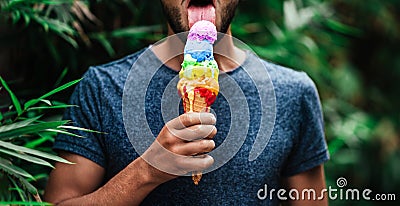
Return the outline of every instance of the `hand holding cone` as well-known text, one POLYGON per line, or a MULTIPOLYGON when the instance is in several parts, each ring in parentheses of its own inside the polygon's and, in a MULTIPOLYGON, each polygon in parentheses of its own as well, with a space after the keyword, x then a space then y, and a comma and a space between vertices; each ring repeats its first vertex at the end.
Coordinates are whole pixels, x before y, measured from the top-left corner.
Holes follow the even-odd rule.
MULTIPOLYGON (((178 83, 177 88, 183 100, 184 112, 210 112, 210 107, 214 102, 219 91, 218 79, 219 71, 218 66, 213 56, 213 44, 217 37, 217 32, 214 24, 208 21, 201 20, 195 23, 190 29, 184 52, 184 60, 182 64, 182 68, 179 74, 180 80, 178 83)), ((202 175, 201 171, 192 172, 192 177, 194 184, 198 185, 202 175)))

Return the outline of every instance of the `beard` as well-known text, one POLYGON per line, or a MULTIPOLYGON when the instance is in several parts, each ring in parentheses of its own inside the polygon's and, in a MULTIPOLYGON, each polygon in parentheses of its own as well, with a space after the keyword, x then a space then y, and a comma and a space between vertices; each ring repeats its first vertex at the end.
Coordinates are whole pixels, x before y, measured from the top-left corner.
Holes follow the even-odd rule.
POLYGON ((232 21, 235 14, 235 12, 237 8, 239 0, 234 0, 236 1, 232 1, 225 6, 221 9, 221 25, 219 25, 219 29, 217 26, 218 32, 225 33, 226 33, 232 21))
POLYGON ((170 26, 174 32, 176 34, 187 31, 189 28, 184 26, 182 20, 181 13, 179 8, 175 6, 171 6, 167 5, 161 1, 162 2, 164 14, 170 26))
MULTIPOLYGON (((163 8, 164 13, 169 24, 171 28, 175 34, 182 32, 188 31, 189 30, 189 26, 188 25, 184 25, 181 13, 179 7, 175 6, 168 5, 162 1, 161 1, 163 8)), ((225 33, 227 32, 235 14, 235 12, 239 2, 239 0, 234 0, 225 5, 221 8, 220 17, 220 21, 221 21, 220 25, 216 25, 217 29, 218 32, 225 33)), ((215 14, 218 15, 218 12, 215 14)))

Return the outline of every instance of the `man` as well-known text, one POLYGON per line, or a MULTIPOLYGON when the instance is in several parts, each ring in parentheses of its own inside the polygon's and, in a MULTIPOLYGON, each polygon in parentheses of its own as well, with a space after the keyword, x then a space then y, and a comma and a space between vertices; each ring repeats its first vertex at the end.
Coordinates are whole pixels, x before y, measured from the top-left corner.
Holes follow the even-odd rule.
MULTIPOLYGON (((323 163, 329 159, 324 138, 322 118, 317 92, 312 81, 303 73, 280 67, 263 61, 274 86, 276 101, 276 117, 273 131, 267 146, 255 161, 251 161, 247 158, 260 126, 260 101, 253 82, 241 67, 257 58, 229 44, 226 48, 230 58, 219 55, 214 56, 221 71, 237 82, 244 94, 249 105, 250 123, 244 144, 233 158, 220 168, 204 175, 199 185, 195 187, 190 177, 180 176, 191 172, 205 170, 213 165, 214 159, 208 153, 221 143, 228 134, 230 127, 229 103, 220 95, 212 107, 218 116, 206 113, 191 113, 183 114, 165 123, 160 113, 161 97, 166 86, 178 73, 183 57, 180 55, 168 60, 171 44, 162 43, 117 61, 104 65, 90 68, 77 88, 71 98, 71 103, 80 107, 67 109, 65 118, 73 121, 76 126, 93 129, 105 133, 78 133, 87 138, 74 138, 62 135, 58 136, 54 147, 62 157, 76 164, 71 165, 56 163, 56 169, 51 173, 45 194, 45 200, 60 205, 186 205, 190 204, 201 205, 239 204, 244 205, 278 205, 281 198, 277 193, 280 188, 297 189, 301 195, 302 189, 314 189, 318 195, 325 187, 323 163), (122 110, 122 95, 129 71, 141 54, 152 51, 154 58, 166 63, 157 71, 147 89, 146 117, 153 133, 157 140, 141 155, 134 150, 125 131, 122 110), (267 199, 260 198, 260 190, 266 189, 266 184, 271 191, 261 191, 273 195, 267 199), (165 149, 181 156, 181 158, 169 158, 165 149), (158 163, 160 167, 154 167, 148 160, 158 163), (158 168, 167 168, 172 174, 158 168), (238 63, 230 60, 235 59, 238 63)), ((168 22, 168 34, 171 35, 188 30, 195 20, 203 19, 215 22, 218 32, 231 34, 229 26, 239 1, 219 0, 215 1, 185 0, 161 0, 168 22)), ((286 201, 292 205, 327 205, 327 200, 309 200, 286 201)), ((135 73, 135 80, 140 82, 144 80, 140 73, 135 73)))

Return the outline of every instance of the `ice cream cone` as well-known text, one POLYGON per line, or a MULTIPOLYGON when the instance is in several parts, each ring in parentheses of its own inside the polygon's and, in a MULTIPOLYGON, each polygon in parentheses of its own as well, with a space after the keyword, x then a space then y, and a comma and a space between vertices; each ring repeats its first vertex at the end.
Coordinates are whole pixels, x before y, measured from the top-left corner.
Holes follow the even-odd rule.
POLYGON ((207 105, 206 99, 203 97, 201 97, 199 93, 195 93, 194 96, 193 100, 192 100, 188 97, 183 98, 183 102, 184 110, 185 113, 190 112, 209 112, 210 108, 207 105))
MULTIPOLYGON (((218 65, 213 56, 213 45, 217 38, 217 31, 215 26, 212 22, 206 21, 198 21, 191 27, 184 50, 184 60, 182 63, 182 68, 178 75, 180 79, 177 85, 177 88, 182 98, 183 102, 184 112, 210 112, 210 108, 219 92, 218 78, 219 72, 218 65)), ((194 171, 192 174, 192 178, 195 185, 198 185, 202 175, 202 171, 194 171)))
MULTIPOLYGON (((187 97, 189 95, 184 95, 186 96, 183 100, 184 109, 185 113, 190 112, 209 112, 210 110, 211 109, 207 106, 207 102, 205 98, 200 96, 200 94, 195 92, 193 100, 187 97)), ((195 171, 193 172, 192 173, 192 179, 195 185, 198 185, 200 181, 202 176, 202 172, 200 171, 195 171)))
MULTIPOLYGON (((204 94, 204 88, 201 89, 197 89, 191 92, 193 94, 188 93, 184 95, 183 102, 183 108, 185 112, 185 113, 190 112, 210 112, 210 102, 211 100, 211 104, 215 100, 215 96, 208 96, 208 98, 201 95, 204 94), (203 89, 203 93, 198 91, 202 91, 203 89)), ((198 185, 201 179, 202 174, 201 171, 196 171, 192 172, 192 178, 194 185, 198 185)), ((212 91, 208 90, 210 94, 212 91)))

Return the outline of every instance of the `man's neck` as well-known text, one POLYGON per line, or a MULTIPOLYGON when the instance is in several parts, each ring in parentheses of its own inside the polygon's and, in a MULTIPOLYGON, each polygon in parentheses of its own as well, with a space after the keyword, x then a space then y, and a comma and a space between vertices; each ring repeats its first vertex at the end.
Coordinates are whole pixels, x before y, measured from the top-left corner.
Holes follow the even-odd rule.
MULTIPOLYGON (((217 41, 214 46, 214 57, 218 64, 220 71, 226 72, 231 71, 235 69, 241 65, 244 61, 246 57, 245 52, 236 47, 233 42, 230 29, 229 29, 226 35, 220 35, 217 41)), ((180 71, 181 67, 181 63, 183 62, 183 58, 184 42, 176 35, 169 35, 166 41, 159 44, 153 45, 152 50, 159 59, 167 66, 176 71, 180 71)))

